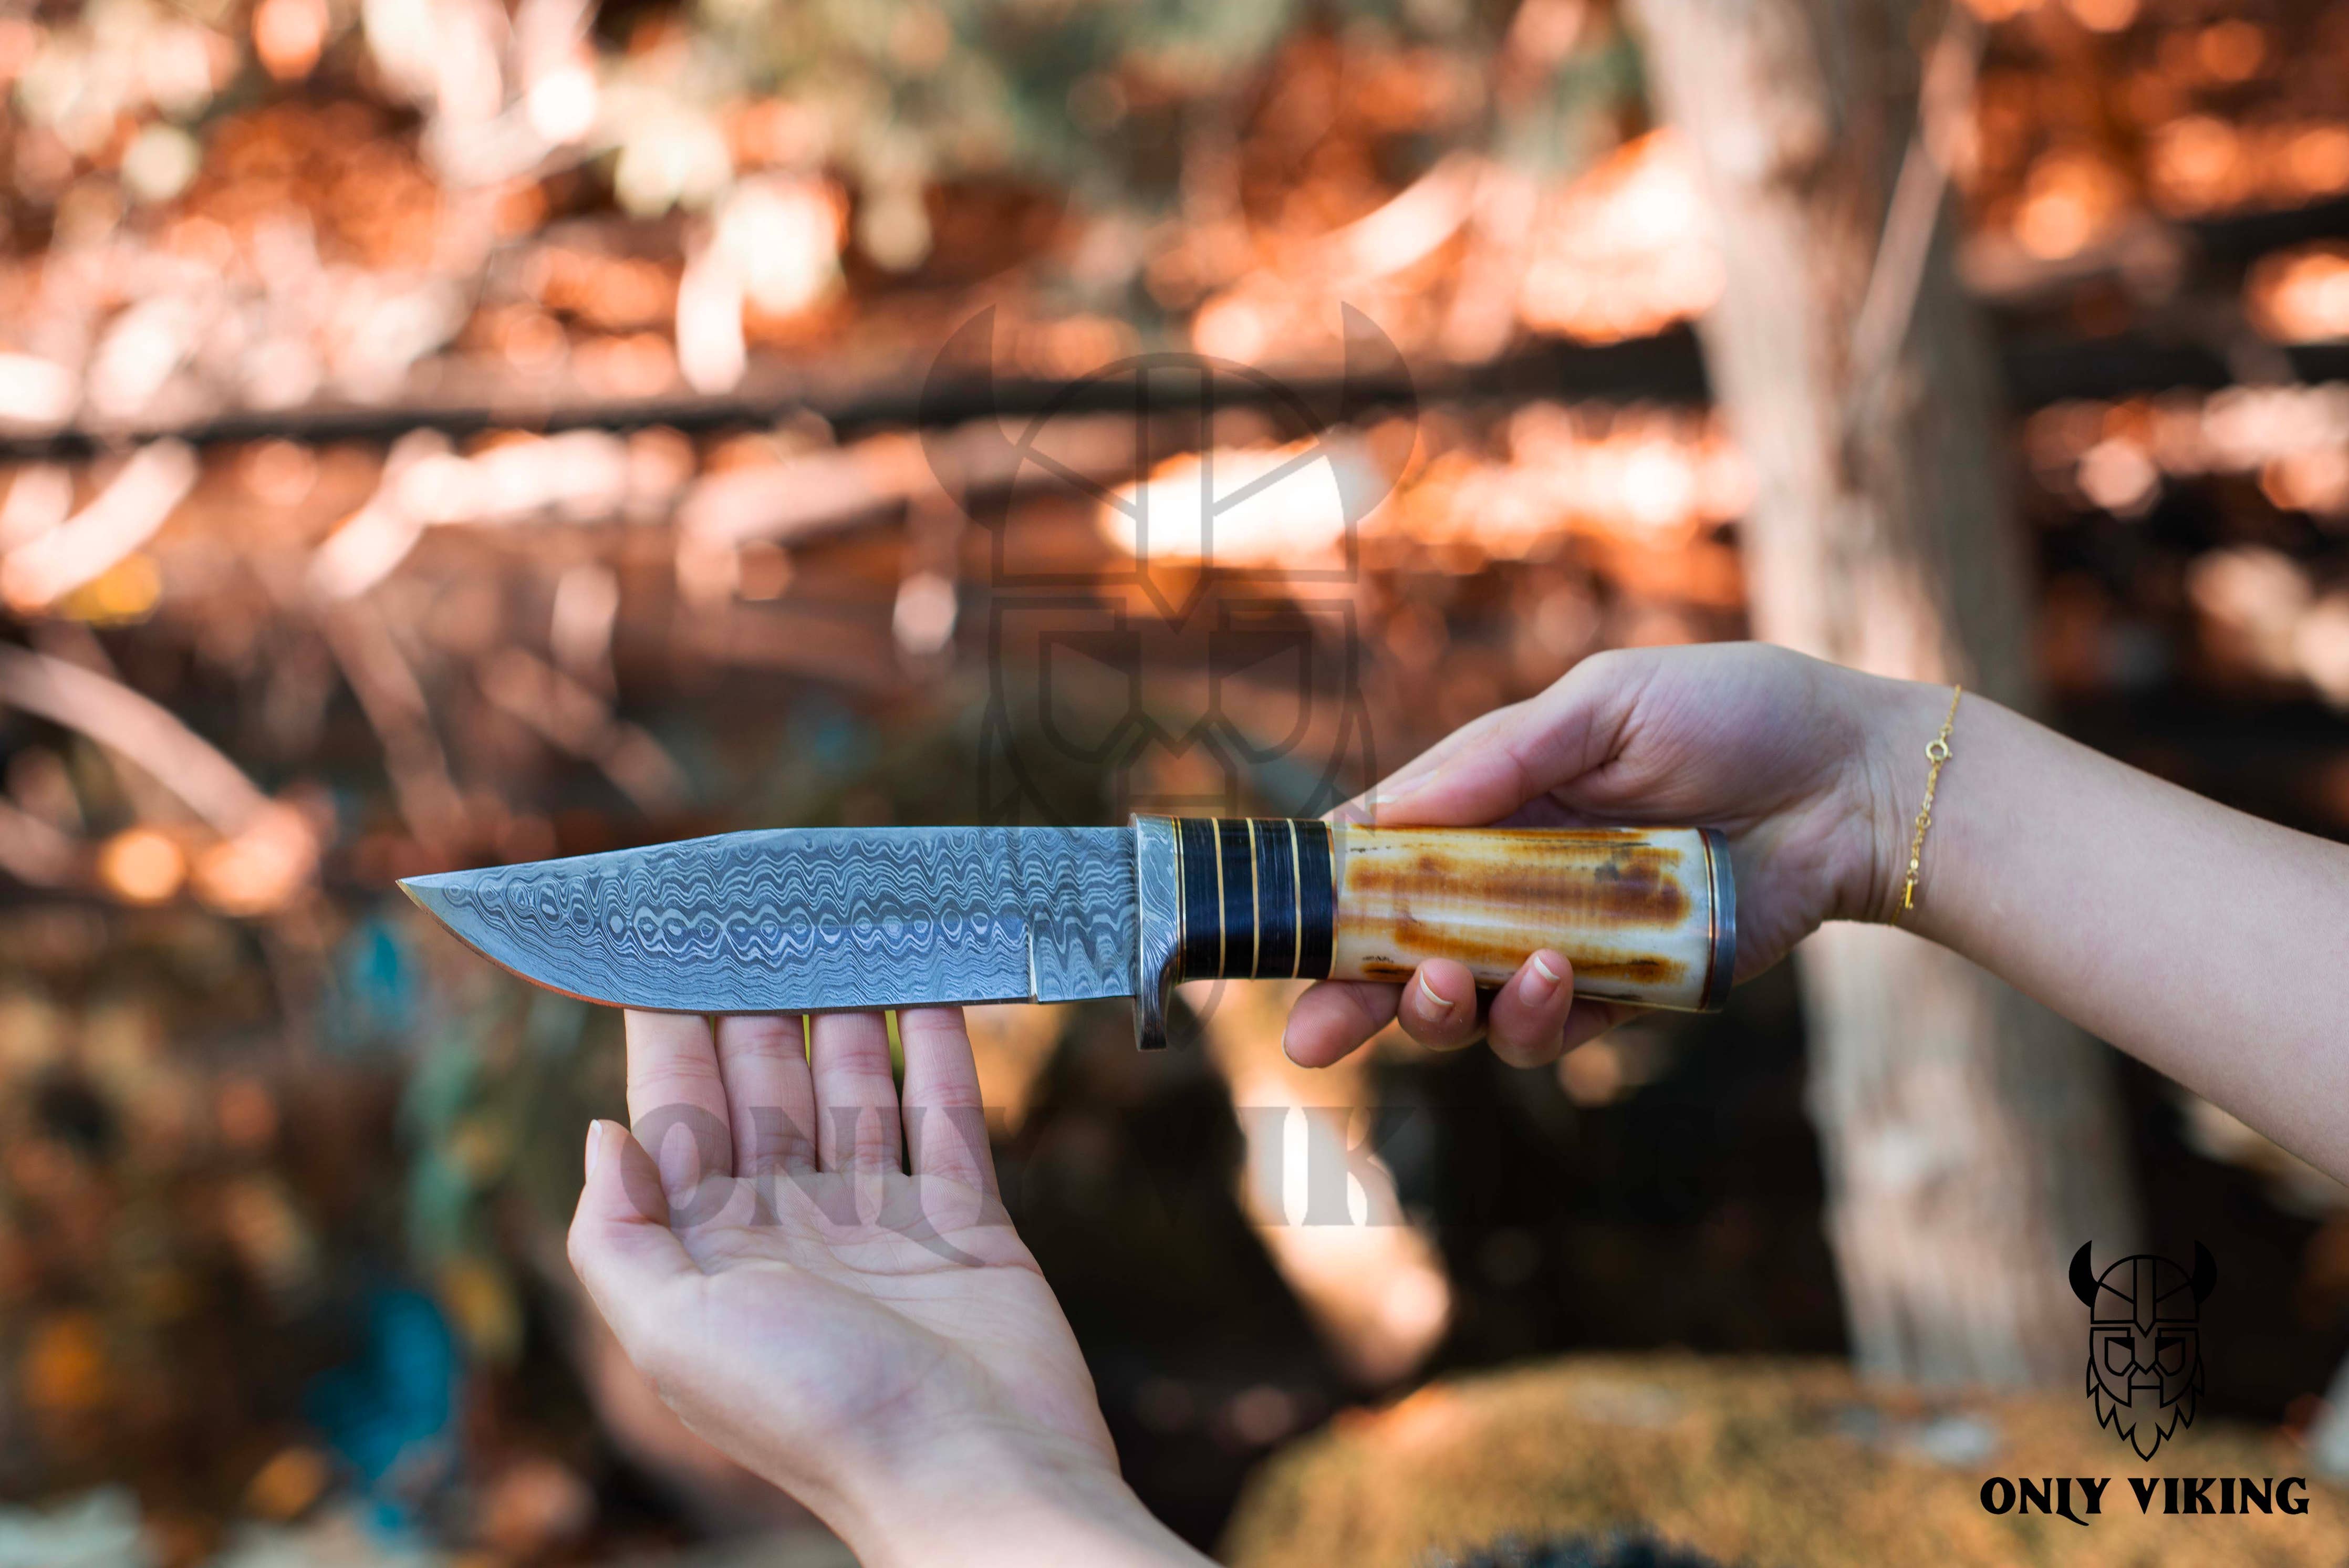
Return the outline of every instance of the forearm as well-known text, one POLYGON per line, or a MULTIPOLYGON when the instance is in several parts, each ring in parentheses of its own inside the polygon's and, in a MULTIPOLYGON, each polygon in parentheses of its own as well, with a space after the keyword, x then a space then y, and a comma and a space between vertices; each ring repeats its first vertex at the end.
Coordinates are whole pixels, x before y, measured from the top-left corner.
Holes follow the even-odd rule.
POLYGON ((1015 1462, 997 1454, 932 1474, 931 1479, 909 1485, 907 1477, 876 1477, 860 1496, 823 1511, 866 1568, 1194 1568, 1207 1562, 1155 1519, 1114 1473, 1088 1467, 1015 1462))
MULTIPOLYGON (((2082 747, 1990 701, 1968 694, 1959 711, 1924 852, 1917 903, 1899 922, 1972 959, 2058 1012, 2195 1090, 2329 1172, 2349 1178, 2349 848, 2230 810, 2082 747)), ((1884 911, 1893 915, 1927 768, 1923 749, 1948 709, 1948 689, 1899 684, 1886 691, 1878 763, 1887 799, 1884 911)))

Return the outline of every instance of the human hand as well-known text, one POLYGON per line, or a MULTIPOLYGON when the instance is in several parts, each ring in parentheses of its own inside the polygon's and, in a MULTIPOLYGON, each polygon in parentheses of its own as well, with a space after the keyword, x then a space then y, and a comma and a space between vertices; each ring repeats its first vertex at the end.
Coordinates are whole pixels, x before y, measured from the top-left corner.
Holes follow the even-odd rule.
MULTIPOLYGON (((1737 890, 1738 981, 1768 968, 1824 919, 1884 917, 1890 883, 1885 873, 1894 777, 1871 716, 1912 689, 1762 644, 1732 644, 1602 652, 1582 661, 1542 694, 1465 724, 1340 814, 1383 826, 1663 824, 1719 827, 1728 836, 1737 890)), ((1496 1054, 1519 1066, 1546 1063, 1637 1011, 1634 1007, 1572 997, 1572 970, 1562 954, 1544 949, 1494 993, 1482 1021, 1470 972, 1454 960, 1429 961, 1403 985, 1324 981, 1304 992, 1291 1012, 1284 1047, 1302 1065, 1326 1065, 1348 1054, 1392 1020, 1430 1047, 1457 1048, 1485 1028, 1496 1054)))
POLYGON ((804 1052, 799 1016, 700 1016, 628 1012, 628 1106, 638 1135, 608 1121, 590 1127, 585 1187, 568 1241, 573 1265, 625 1351, 688 1426, 739 1462, 810 1505, 870 1564, 916 1562, 1197 1562, 1123 1487, 1089 1374, 1060 1307, 998 1198, 972 1052, 958 1008, 903 1012, 903 1114, 883 1016, 873 1012, 814 1015, 804 1052))

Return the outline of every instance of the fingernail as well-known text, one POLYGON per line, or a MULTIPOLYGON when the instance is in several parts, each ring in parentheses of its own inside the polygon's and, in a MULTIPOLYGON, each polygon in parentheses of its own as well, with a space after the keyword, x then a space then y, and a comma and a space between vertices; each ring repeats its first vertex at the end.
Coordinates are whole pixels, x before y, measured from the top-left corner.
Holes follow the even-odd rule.
POLYGON ((585 1153, 585 1173, 587 1179, 592 1179, 599 1159, 603 1140, 603 1123, 598 1119, 590 1122, 587 1131, 585 1153))
POLYGON ((1412 797, 1423 792, 1439 770, 1432 768, 1419 774, 1398 778, 1376 794, 1374 798, 1381 805, 1391 805, 1412 797))
POLYGON ((1427 999, 1439 1012, 1448 1012, 1453 1005, 1453 1002, 1437 992, 1428 981, 1423 971, 1418 976, 1418 984, 1427 999))
POLYGON ((1561 981, 1561 975, 1553 970, 1544 961, 1540 953, 1537 952, 1530 959, 1531 966, 1547 984, 1553 990, 1561 981))

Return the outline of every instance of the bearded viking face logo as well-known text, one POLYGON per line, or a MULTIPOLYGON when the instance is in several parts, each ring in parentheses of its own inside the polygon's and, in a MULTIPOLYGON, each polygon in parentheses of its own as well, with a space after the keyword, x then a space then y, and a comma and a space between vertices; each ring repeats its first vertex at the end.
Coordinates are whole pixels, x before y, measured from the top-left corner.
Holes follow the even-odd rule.
POLYGON ((2132 1445, 2142 1459, 2151 1459, 2164 1439, 2193 1421, 2205 1378, 2199 1345, 2199 1308, 2215 1286, 2216 1264, 2208 1249, 2198 1241, 2191 1274, 2167 1258, 2137 1253, 2109 1264, 2100 1276, 2092 1271, 2090 1245, 2084 1243, 2071 1262, 2069 1276, 2073 1291, 2092 1313, 2086 1386, 2101 1424, 2132 1445))

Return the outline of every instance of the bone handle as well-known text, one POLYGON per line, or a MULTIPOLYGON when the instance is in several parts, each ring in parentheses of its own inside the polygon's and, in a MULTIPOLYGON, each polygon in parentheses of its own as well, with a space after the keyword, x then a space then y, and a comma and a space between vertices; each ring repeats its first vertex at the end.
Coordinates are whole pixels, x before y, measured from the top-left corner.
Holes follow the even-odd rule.
POLYGON ((1734 963, 1733 888, 1725 843, 1718 833, 1694 828, 1451 829, 1340 826, 1332 830, 1336 915, 1330 974, 1337 978, 1400 981, 1428 959, 1449 958, 1464 962, 1481 987, 1502 984, 1540 947, 1554 948, 1572 961, 1577 994, 1668 1008, 1713 1011, 1724 1004, 1734 963))
POLYGON ((1215 978, 1332 978, 1397 981, 1433 957, 1462 961, 1483 987, 1501 984, 1538 948, 1554 948, 1573 961, 1578 994, 1682 1010, 1717 1010, 1726 998, 1734 959, 1734 894, 1725 842, 1716 831, 1692 828, 1503 829, 1378 828, 1288 819, 1136 818, 1143 923, 1141 1038, 1151 1044, 1162 1036, 1149 1002, 1176 981, 1215 978))

